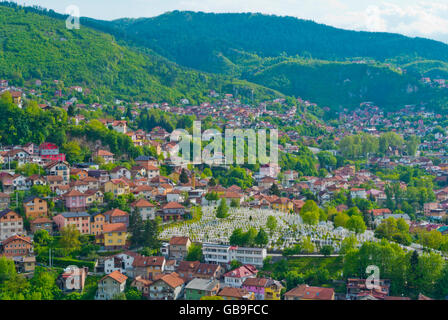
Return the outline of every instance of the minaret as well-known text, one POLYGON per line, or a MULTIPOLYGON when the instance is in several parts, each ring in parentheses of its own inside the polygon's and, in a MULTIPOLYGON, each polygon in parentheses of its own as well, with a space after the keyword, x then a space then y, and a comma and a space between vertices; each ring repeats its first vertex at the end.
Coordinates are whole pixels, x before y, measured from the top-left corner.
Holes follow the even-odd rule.
POLYGON ((194 171, 192 175, 192 181, 191 179, 193 189, 195 189, 196 182, 195 177, 194 171))

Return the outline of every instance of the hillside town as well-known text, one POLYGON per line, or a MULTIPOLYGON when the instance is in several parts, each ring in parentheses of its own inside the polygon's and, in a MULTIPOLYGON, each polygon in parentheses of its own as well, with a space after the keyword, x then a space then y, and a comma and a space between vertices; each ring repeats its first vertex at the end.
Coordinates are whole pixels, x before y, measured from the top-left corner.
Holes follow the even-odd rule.
POLYGON ((0 145, 0 253, 5 261, 12 261, 17 273, 30 280, 44 269, 53 272, 59 300, 65 297, 103 300, 126 299, 173 300, 385 300, 433 299, 448 296, 447 288, 414 286, 411 292, 386 270, 387 279, 380 278, 380 285, 366 285, 365 270, 351 270, 343 260, 344 255, 361 255, 364 247, 378 246, 379 250, 390 246, 401 255, 420 261, 435 259, 442 265, 448 252, 448 183, 447 116, 430 112, 419 106, 405 106, 395 112, 386 113, 368 101, 353 111, 340 112, 338 120, 318 121, 314 113, 317 105, 299 98, 294 103, 281 99, 253 104, 244 104, 232 94, 209 93, 211 102, 193 106, 186 98, 175 105, 140 102, 86 103, 90 90, 79 86, 55 90, 59 84, 56 79, 41 90, 42 82, 37 79, 31 87, 13 87, 5 80, 0 80, 0 96, 17 108, 38 114, 63 112, 67 118, 67 139, 58 144, 58 137, 36 143, 36 138, 19 145, 0 145), (171 141, 171 118, 189 128, 191 118, 216 128, 279 129, 279 163, 236 166, 176 165, 170 158, 176 142, 171 141), (116 140, 118 136, 129 144, 114 149, 108 135, 116 140), (77 135, 77 131, 86 130, 93 138, 77 135), (167 117, 157 119, 152 112, 157 112, 167 117), (102 137, 93 130, 105 132, 102 137), (39 100, 33 107, 30 100, 39 100))

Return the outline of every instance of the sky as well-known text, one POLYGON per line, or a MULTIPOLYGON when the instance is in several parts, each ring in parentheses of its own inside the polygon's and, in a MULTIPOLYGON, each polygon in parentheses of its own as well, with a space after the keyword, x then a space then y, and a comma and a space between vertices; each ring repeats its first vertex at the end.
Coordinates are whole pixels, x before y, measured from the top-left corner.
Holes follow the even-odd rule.
POLYGON ((357 30, 400 33, 412 37, 417 36, 434 39, 448 43, 448 0, 390 0, 386 1, 376 0, 17 0, 19 4, 37 5, 54 10, 61 13, 66 13, 66 8, 71 5, 78 6, 81 16, 109 20, 126 17, 136 18, 141 17, 153 17, 168 11, 181 10, 212 12, 262 12, 260 13, 292 16, 346 29, 357 30))

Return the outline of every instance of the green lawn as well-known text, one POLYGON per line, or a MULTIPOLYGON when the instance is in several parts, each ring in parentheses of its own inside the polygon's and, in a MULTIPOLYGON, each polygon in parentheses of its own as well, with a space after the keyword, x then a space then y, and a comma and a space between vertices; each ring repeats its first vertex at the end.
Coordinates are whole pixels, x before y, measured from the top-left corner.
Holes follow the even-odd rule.
POLYGON ((288 263, 290 270, 296 271, 300 273, 304 273, 311 269, 317 269, 321 267, 325 268, 329 271, 330 275, 335 276, 342 270, 343 266, 343 262, 342 257, 302 257, 298 258, 288 258, 288 263))

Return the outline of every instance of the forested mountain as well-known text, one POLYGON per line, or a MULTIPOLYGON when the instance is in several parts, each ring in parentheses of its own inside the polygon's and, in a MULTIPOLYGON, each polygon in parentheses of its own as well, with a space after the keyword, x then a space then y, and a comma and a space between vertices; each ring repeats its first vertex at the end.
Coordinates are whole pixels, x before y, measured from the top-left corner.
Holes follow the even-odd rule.
POLYGON ((281 95, 269 89, 227 77, 200 72, 181 67, 146 48, 133 48, 117 43, 113 35, 107 34, 83 25, 79 30, 68 30, 65 25, 64 16, 56 14, 52 17, 49 13, 43 14, 33 8, 9 7, 2 5, 0 9, 0 78, 12 79, 16 84, 32 79, 62 80, 66 87, 80 85, 90 89, 94 94, 123 99, 145 99, 151 102, 177 102, 184 97, 195 103, 204 100, 209 90, 232 92, 234 86, 238 87, 241 94, 247 91, 247 96, 251 95, 252 88, 255 92, 255 97, 267 97, 281 95))
POLYGON ((342 107, 354 107, 365 101, 372 101, 387 109, 398 108, 408 104, 425 104, 440 109, 440 101, 447 93, 438 89, 425 87, 420 81, 421 77, 448 78, 448 45, 433 40, 407 37, 395 34, 348 31, 290 17, 271 16, 259 14, 222 14, 174 11, 154 18, 122 19, 109 22, 86 19, 85 23, 111 33, 127 42, 145 46, 182 65, 209 72, 235 76, 280 91, 285 94, 301 97, 338 110, 342 107))
MULTIPOLYGON (((342 60, 347 58, 366 57, 381 61, 397 57, 420 58, 434 60, 443 60, 448 61, 448 45, 436 41, 420 38, 411 38, 396 34, 349 31, 335 28, 292 17, 283 17, 250 13, 242 14, 220 14, 196 12, 186 12, 174 11, 154 18, 132 19, 123 19, 112 22, 118 29, 125 32, 126 36, 157 50, 165 56, 182 64, 201 69, 206 67, 206 63, 218 58, 219 53, 226 55, 233 49, 256 54, 263 57, 272 57, 284 54, 290 56, 300 55, 326 60, 342 60)), ((215 71, 211 65, 207 71, 215 71)))
POLYGON ((173 11, 154 18, 126 19, 104 21, 87 18, 81 18, 82 29, 74 31, 66 30, 64 23, 66 16, 38 8, 6 8, 0 6, 0 36, 0 77, 48 77, 63 80, 70 84, 83 84, 99 92, 123 98, 143 98, 152 101, 176 102, 184 96, 193 102, 201 101, 208 90, 234 93, 234 86, 242 96, 250 97, 253 89, 258 99, 282 95, 300 97, 337 110, 359 106, 360 102, 371 101, 388 110, 399 108, 409 104, 427 105, 439 111, 447 109, 447 90, 424 85, 419 79, 426 77, 448 79, 448 45, 436 41, 393 34, 348 31, 290 17, 271 16, 259 14, 217 14, 173 11))

